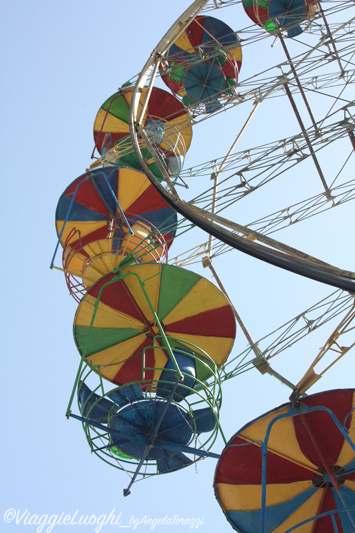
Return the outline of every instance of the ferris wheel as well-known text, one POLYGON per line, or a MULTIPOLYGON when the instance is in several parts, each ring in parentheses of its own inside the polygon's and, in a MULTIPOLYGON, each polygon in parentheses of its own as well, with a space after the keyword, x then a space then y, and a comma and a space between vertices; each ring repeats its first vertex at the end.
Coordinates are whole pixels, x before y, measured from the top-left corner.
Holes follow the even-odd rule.
MULTIPOLYGON (((303 452, 312 483, 318 488, 317 498, 328 498, 328 508, 318 504, 300 514, 293 494, 272 501, 267 498, 266 461, 262 468, 254 506, 248 531, 266 531, 268 520, 275 520, 282 532, 284 518, 273 507, 288 504, 296 516, 286 527, 312 520, 329 532, 353 527, 353 463, 354 451, 353 392, 338 392, 349 408, 338 414, 333 393, 303 399, 310 387, 354 345, 340 346, 339 339, 353 330, 355 273, 311 255, 272 235, 278 231, 288 229, 336 207, 340 208, 354 198, 355 183, 351 171, 355 147, 354 97, 355 19, 352 15, 353 2, 268 1, 196 0, 174 23, 150 55, 139 75, 103 102, 94 121, 94 162, 65 190, 58 203, 56 219, 58 242, 63 248, 63 266, 69 290, 79 304, 74 321, 74 338, 81 360, 66 415, 82 420, 89 446, 100 458, 132 476, 125 496, 137 478, 179 470, 204 457, 219 458, 215 481, 216 495, 233 528, 241 532, 245 526, 238 513, 246 514, 238 483, 226 474, 244 446, 248 447, 246 462, 269 452, 269 429, 280 415, 287 425, 300 419, 309 428, 286 449, 282 449, 282 427, 278 451, 293 463, 300 458, 292 452, 307 439, 316 440, 327 421, 317 412, 326 410, 340 431, 338 453, 333 462, 315 459, 310 451, 303 452), (235 249, 284 270, 330 286, 331 293, 263 338, 253 339, 217 272, 217 258, 235 249), (265 416, 265 421, 240 430, 227 445, 221 457, 212 448, 218 432, 223 383, 250 368, 273 375, 291 388, 290 403, 265 416), (269 361, 331 319, 338 323, 298 384, 274 370, 269 361), (196 164, 186 167, 193 150, 193 138, 209 130, 228 144, 223 154, 195 155, 196 164), (206 233, 201 242, 172 257, 171 246, 196 226, 206 233), (265 107, 269 122, 250 147, 241 144, 265 107), (237 355, 232 351, 236 320, 248 341, 248 349, 237 355), (210 270, 219 288, 184 267, 200 262, 210 270), (233 127, 218 132, 219 117, 233 115, 233 127), (321 373, 315 369, 320 360, 332 351, 336 356, 321 373), (297 177, 309 176, 309 187, 297 187, 297 177), (80 414, 72 414, 71 405, 76 392, 80 414), (331 166, 323 155, 332 150, 337 154, 331 166), (99 383, 90 389, 87 383, 97 374, 99 383), (260 59, 248 65, 249 50, 260 59), (248 218, 238 218, 246 202, 248 218), (262 442, 257 451, 248 449, 256 441, 262 442), (238 445, 235 459, 229 456, 238 445), (244 120, 236 120, 240 109, 244 120), (105 380, 115 387, 107 390, 105 380), (331 489, 338 498, 327 496, 331 489)), ((299 477, 290 475, 285 482, 298 482, 299 477)))
MULTIPOLYGON (((151 144, 140 123, 140 109, 133 95, 130 118, 131 135, 141 164, 159 191, 173 207, 190 221, 210 234, 209 240, 177 258, 177 264, 192 264, 205 255, 205 265, 211 265, 211 260, 234 248, 275 265, 346 291, 349 314, 346 321, 352 321, 352 294, 354 290, 354 274, 322 261, 273 238, 269 235, 328 210, 341 206, 353 198, 354 184, 350 170, 354 147, 354 126, 352 85, 354 81, 353 48, 354 21, 351 17, 351 3, 300 3, 292 7, 281 2, 266 9, 258 2, 242 4, 256 25, 234 32, 217 19, 200 14, 229 8, 239 2, 197 2, 190 7, 164 37, 150 56, 137 81, 136 95, 143 85, 154 87, 159 71, 164 81, 191 111, 196 136, 200 122, 204 129, 208 128, 206 121, 218 120, 218 114, 248 105, 248 116, 226 154, 184 170, 180 173, 181 183, 173 181, 167 172, 165 188, 146 167, 140 148, 141 143, 151 144), (289 117, 282 119, 287 122, 294 116, 297 127, 281 139, 236 151, 238 144, 247 127, 252 129, 254 117, 261 107, 283 98, 289 105, 289 117), (239 202, 261 194, 271 182, 277 183, 277 193, 283 198, 283 191, 289 187, 288 176, 306 173, 314 180, 304 192, 304 198, 294 203, 281 204, 278 210, 243 224, 238 220, 239 202), (244 78, 241 64, 242 48, 245 57, 248 47, 260 46, 256 53, 264 52, 266 39, 272 42, 273 51, 277 48, 276 62, 244 78), (329 171, 323 164, 322 154, 337 149, 338 167, 329 171), (294 37, 299 37, 305 29, 306 43, 294 42, 294 37), (234 85, 224 71, 231 72, 234 59, 234 85), (189 189, 183 186, 191 183, 195 196, 189 198, 189 189), (280 9, 278 17, 271 16, 272 9, 280 9), (221 59, 221 43, 227 50, 221 59), (297 51, 292 58, 291 45, 297 51), (212 247, 213 237, 220 239, 212 247), (197 84, 191 89, 192 77, 197 84), (315 119, 314 102, 318 115, 315 119)), ((341 292, 328 299, 329 312, 338 307, 337 299, 341 292)), ((283 122, 276 113, 275 122, 283 122)), ((323 306, 319 301, 314 307, 323 306)), ((333 340, 340 334, 338 329, 333 340)))

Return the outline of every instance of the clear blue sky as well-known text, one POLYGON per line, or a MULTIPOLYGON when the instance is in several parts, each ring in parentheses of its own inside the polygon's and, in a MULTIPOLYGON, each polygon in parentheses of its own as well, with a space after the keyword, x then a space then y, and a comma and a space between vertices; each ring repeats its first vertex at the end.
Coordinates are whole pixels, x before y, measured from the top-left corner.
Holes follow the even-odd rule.
MULTIPOLYGON (((2 129, 3 135, 2 168, 2 370, 1 374, 2 422, 1 456, 3 477, 0 511, 1 530, 7 532, 36 531, 35 525, 4 524, 4 513, 11 508, 27 517, 33 514, 84 515, 121 514, 121 526, 129 526, 131 518, 204 518, 198 530, 206 532, 231 530, 213 494, 214 459, 206 460, 179 472, 152 478, 134 485, 131 497, 123 498, 122 491, 129 481, 125 474, 110 467, 91 455, 80 424, 64 417, 79 360, 72 336, 72 325, 77 303, 69 296, 62 273, 48 269, 56 241, 54 217, 57 200, 68 184, 85 171, 93 148, 92 127, 95 116, 103 101, 140 70, 157 42, 189 2, 138 1, 132 2, 84 0, 53 2, 19 0, 15 5, 8 3, 2 7, 2 129)), ((233 251, 216 260, 214 265, 255 341, 330 293, 331 289, 263 264, 233 251)), ((275 237, 325 260, 351 270, 354 264, 352 206, 349 204, 291 228, 275 237)), ((225 383, 221 422, 227 440, 247 422, 288 400, 289 390, 274 379, 253 370, 225 383)), ((234 208, 235 220, 245 223, 320 191, 315 170, 310 166, 299 168, 284 179, 281 186, 272 185, 252 200, 234 208)), ((224 155, 251 109, 246 104, 196 127, 187 166, 224 155)), ((266 101, 245 134, 240 149, 245 149, 299 132, 297 123, 285 98, 266 101)), ((275 368, 297 382, 337 324, 332 322, 275 360, 275 368)), ((270 39, 246 48, 240 79, 280 60, 282 49, 270 39)), ((352 352, 313 388, 312 392, 354 385, 354 361, 352 352)), ((240 4, 213 14, 237 30, 250 25, 240 4)), ((205 240, 196 230, 172 245, 171 256, 205 240)), ((322 161, 327 172, 332 176, 336 174, 337 152, 328 149, 322 161)), ((243 351, 248 345, 239 327, 233 355, 243 351)), ((185 531, 188 526, 156 526, 155 531, 185 531)), ((55 526, 54 531, 78 530, 79 525, 55 526)), ((324 113, 315 96, 312 103, 318 118, 324 113)), ((191 268, 210 279, 210 275, 198 265, 191 268)), ((224 446, 220 438, 213 450, 219 454, 224 446)), ((102 530, 109 533, 119 526, 107 525, 102 530)), ((150 526, 142 524, 136 531, 148 531, 150 526)), ((82 531, 93 531, 95 526, 87 525, 82 531)))

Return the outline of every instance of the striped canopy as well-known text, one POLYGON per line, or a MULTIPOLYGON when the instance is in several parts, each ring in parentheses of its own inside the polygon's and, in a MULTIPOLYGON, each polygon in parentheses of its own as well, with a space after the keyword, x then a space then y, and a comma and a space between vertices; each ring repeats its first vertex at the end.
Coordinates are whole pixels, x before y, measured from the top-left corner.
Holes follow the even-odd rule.
MULTIPOLYGON (((192 122, 189 114, 179 100, 169 93, 159 88, 154 87, 150 95, 142 123, 163 163, 171 170, 177 165, 176 173, 181 166, 192 139, 192 122)), ((95 145, 101 155, 115 145, 115 161, 119 164, 140 169, 140 164, 135 154, 131 140, 129 126, 129 110, 133 92, 133 88, 125 88, 112 95, 103 103, 98 112, 94 124, 94 133, 95 145)), ((147 149, 143 148, 142 155, 153 173, 160 177, 159 169, 152 155, 147 149)), ((143 90, 140 100, 140 110, 143 106, 147 90, 147 86, 143 90)))
POLYGON ((303 32, 300 24, 307 19, 311 20, 317 8, 314 0, 243 0, 243 5, 246 12, 253 22, 262 27, 271 34, 275 34, 281 31, 287 31, 287 36, 291 38, 295 37, 303 32))
POLYGON ((230 27, 220 20, 207 16, 197 16, 189 25, 169 49, 160 68, 162 77, 167 86, 178 96, 192 98, 197 101, 203 101, 214 95, 229 94, 231 89, 237 82, 242 60, 242 51, 239 39, 230 27), (195 81, 195 91, 191 91, 191 83, 195 81), (194 93, 200 96, 194 98, 194 93))
POLYGON ((103 276, 111 272, 119 266, 123 260, 125 264, 140 262, 160 262, 166 260, 167 246, 160 243, 165 240, 162 236, 158 239, 152 239, 148 237, 149 231, 147 226, 140 223, 134 222, 131 227, 135 234, 131 235, 127 232, 115 231, 113 235, 106 238, 90 242, 77 249, 73 248, 69 245, 64 249, 63 256, 63 263, 65 271, 71 276, 82 279, 81 285, 75 285, 75 280, 69 285, 69 289, 81 289, 81 292, 92 285, 103 276))
POLYGON ((303 398, 298 406, 291 408, 291 404, 285 404, 248 424, 232 437, 223 452, 217 466, 214 482, 215 494, 229 522, 235 530, 245 533, 260 533, 262 484, 262 457, 261 442, 265 441, 268 425, 274 421, 267 444, 265 532, 284 533, 301 522, 325 513, 323 517, 315 518, 296 530, 305 533, 329 533, 335 531, 346 533, 354 532, 355 511, 345 512, 344 507, 355 507, 355 390, 351 389, 324 392, 303 398), (330 415, 334 413, 341 426, 345 427, 352 444, 348 443, 330 415), (328 514, 331 510, 342 511, 334 514, 337 530, 333 526, 332 517, 328 514), (275 421, 277 416, 290 414, 275 421))
POLYGON ((144 380, 158 380, 168 360, 168 356, 158 339, 153 349, 154 338, 159 332, 152 309, 154 309, 173 348, 177 348, 186 346, 196 354, 196 375, 202 382, 212 374, 205 351, 218 367, 224 363, 232 348, 236 332, 234 315, 231 308, 222 292, 210 282, 196 274, 181 268, 166 264, 145 263, 122 268, 119 273, 123 279, 119 279, 113 273, 105 276, 90 288, 79 304, 74 322, 74 337, 78 350, 85 360, 100 368, 101 375, 113 383, 122 384, 144 380), (143 295, 142 282, 148 297, 143 295), (192 349, 188 343, 198 346, 192 349), (143 374, 143 366, 148 369, 143 374))
POLYGON ((86 173, 74 180, 60 197, 56 212, 56 227, 58 235, 61 235, 61 243, 63 247, 68 243, 72 249, 81 248, 91 242, 109 237, 116 228, 121 231, 127 228, 117 205, 117 201, 125 215, 133 221, 146 223, 147 227, 156 228, 164 235, 166 244, 170 247, 176 231, 177 217, 175 212, 159 194, 144 173, 132 169, 119 167, 102 167, 86 173))

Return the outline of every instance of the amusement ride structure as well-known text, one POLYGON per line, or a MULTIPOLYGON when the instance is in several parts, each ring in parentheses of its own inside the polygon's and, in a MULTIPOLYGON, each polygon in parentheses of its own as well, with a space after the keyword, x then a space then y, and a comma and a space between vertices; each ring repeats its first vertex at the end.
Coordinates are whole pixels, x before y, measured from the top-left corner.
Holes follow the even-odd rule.
POLYGON ((123 493, 128 496, 136 480, 182 469, 204 458, 218 459, 214 482, 215 495, 232 528, 241 532, 355 532, 355 389, 335 390, 308 395, 310 388, 353 347, 355 274, 277 240, 272 234, 354 200, 355 182, 350 170, 354 155, 355 14, 353 1, 271 0, 195 0, 163 36, 138 74, 105 100, 94 118, 94 145, 91 164, 65 189, 58 202, 56 213, 57 244, 50 267, 63 270, 68 290, 78 304, 74 320, 74 341, 79 353, 79 365, 66 415, 81 422, 91 450, 105 462, 128 473, 130 480, 123 493), (330 294, 261 339, 254 341, 216 271, 215 259, 234 250, 329 287, 330 294), (272 375, 291 389, 289 401, 245 425, 227 442, 219 422, 223 383, 248 370, 272 375), (332 319, 335 327, 296 384, 273 368, 271 360, 332 319), (193 138, 211 125, 229 147, 224 155, 189 167, 185 164, 193 150, 193 138), (262 130, 263 143, 238 151, 242 137, 252 130, 258 113, 281 99, 289 117, 276 116, 283 138, 272 140, 277 130, 272 122, 262 130), (278 192, 271 202, 273 212, 244 223, 243 203, 249 216, 253 209, 253 199, 275 185, 278 192), (290 182, 297 175, 309 175, 308 196, 284 205, 290 182), (249 346, 239 354, 234 346, 237 324, 249 346), (187 268, 200 262, 214 278, 215 284, 187 268), (217 132, 220 117, 235 114, 228 131, 217 132), (247 109, 246 118, 236 135, 235 112, 247 109), (190 244, 189 235, 197 226, 203 242, 190 244), (253 69, 247 63, 254 48, 260 56, 253 69), (58 248, 62 248, 62 266, 54 266, 58 248), (218 434, 225 443, 224 451, 215 447, 218 434), (330 165, 325 156, 331 150, 337 155, 330 165), (182 251, 171 257, 177 238, 182 251), (328 362, 320 372, 317 365, 326 358, 328 362))

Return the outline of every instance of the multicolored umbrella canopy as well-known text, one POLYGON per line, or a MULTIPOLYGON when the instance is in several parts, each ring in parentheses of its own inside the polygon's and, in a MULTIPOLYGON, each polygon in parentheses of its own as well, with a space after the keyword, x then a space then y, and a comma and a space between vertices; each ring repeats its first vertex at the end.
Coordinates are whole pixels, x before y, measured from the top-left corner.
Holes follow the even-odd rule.
MULTIPOLYGON (((166 91, 158 88, 153 88, 150 96, 142 123, 161 160, 172 174, 177 177, 181 169, 186 153, 190 146, 192 138, 192 122, 189 114, 179 100, 166 91)), ((101 155, 115 146, 114 160, 117 164, 124 165, 137 169, 142 168, 135 154, 131 140, 129 126, 129 109, 134 88, 125 88, 110 96, 101 106, 94 123, 94 135, 95 145, 101 155)), ((151 153, 143 145, 142 154, 151 171, 160 179, 161 173, 151 153)), ((145 87, 140 98, 140 105, 143 107, 147 91, 145 87)))
POLYGON ((246 12, 253 22, 262 27, 271 34, 276 34, 280 31, 287 31, 287 36, 291 38, 295 37, 302 33, 303 31, 300 25, 303 21, 312 19, 316 11, 317 6, 314 0, 243 0, 243 5, 246 12))
POLYGON ((170 358, 158 339, 154 344, 154 338, 159 332, 152 309, 156 314, 173 349, 177 350, 181 347, 187 354, 185 346, 196 354, 196 377, 203 382, 211 373, 210 361, 205 357, 205 351, 218 367, 224 363, 232 348, 236 332, 235 321, 231 307, 222 292, 210 282, 196 274, 181 268, 166 264, 145 263, 126 267, 120 270, 121 280, 113 273, 106 275, 90 288, 79 304, 74 321, 74 338, 79 351, 86 361, 99 368, 102 376, 113 383, 122 384, 145 380, 159 380, 170 358), (190 348, 189 342, 199 348, 190 348), (144 284, 145 294, 140 283, 144 284), (143 377, 143 366, 146 370, 143 377))
POLYGON ((144 238, 143 224, 147 232, 151 228, 154 237, 156 227, 163 242, 159 241, 159 245, 166 244, 169 248, 176 232, 177 216, 175 212, 157 192, 144 173, 129 168, 115 167, 102 167, 86 173, 74 180, 60 197, 56 212, 56 229, 63 247, 69 245, 72 249, 77 250, 92 242, 112 237, 115 241, 115 247, 125 249, 123 239, 127 237, 127 226, 118 207, 117 202, 122 211, 136 226, 136 239, 144 238))
POLYGON ((206 112, 212 112, 220 105, 218 97, 228 96, 233 93, 233 88, 237 82, 242 60, 242 51, 239 39, 230 27, 223 22, 215 18, 206 16, 199 16, 194 19, 170 48, 160 69, 164 81, 173 93, 183 98, 183 104, 188 105, 205 102, 206 112))
POLYGON ((248 424, 232 437, 223 452, 217 466, 214 482, 215 494, 229 522, 235 530, 245 533, 260 533, 262 486, 262 457, 261 442, 265 441, 268 425, 280 415, 291 415, 277 420, 272 427, 267 444, 265 532, 284 533, 301 522, 333 510, 340 510, 334 516, 338 530, 334 528, 330 514, 315 519, 295 530, 304 533, 327 533, 335 531, 346 533, 354 531, 355 511, 343 511, 347 507, 355 509, 355 389, 324 392, 303 398, 298 406, 291 408, 291 404, 285 404, 248 424), (329 413, 323 410, 309 410, 318 407, 329 409, 344 427, 354 447, 347 442, 329 413))
POLYGON ((105 239, 90 242, 84 245, 80 249, 73 248, 69 245, 65 247, 63 254, 63 266, 68 275, 82 279, 82 288, 87 288, 91 286, 103 276, 111 272, 119 266, 122 261, 126 263, 145 262, 159 262, 167 260, 167 247, 164 237, 161 235, 152 239, 148 237, 151 231, 145 224, 132 221, 131 228, 135 234, 129 235, 127 227, 122 231, 117 230, 105 239), (131 256, 130 261, 128 257, 131 256))

